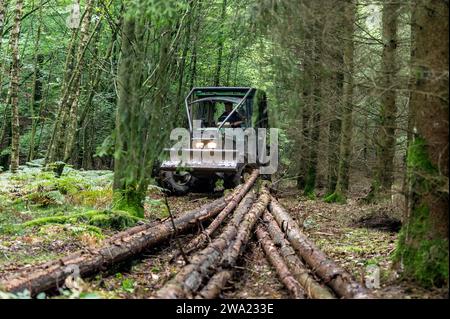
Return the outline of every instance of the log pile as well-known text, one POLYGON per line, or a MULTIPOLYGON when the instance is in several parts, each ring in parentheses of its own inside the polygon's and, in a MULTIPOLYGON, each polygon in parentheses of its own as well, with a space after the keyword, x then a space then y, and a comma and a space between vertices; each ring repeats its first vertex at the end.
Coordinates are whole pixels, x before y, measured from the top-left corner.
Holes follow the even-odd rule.
POLYGON ((184 298, 193 297, 207 276, 211 274, 219 266, 225 250, 233 244, 246 214, 252 206, 255 199, 255 192, 250 192, 243 200, 236 210, 231 220, 226 226, 221 234, 205 248, 199 252, 193 255, 190 264, 186 265, 178 274, 161 289, 157 293, 156 297, 165 299, 172 298, 184 298))
POLYGON ((288 240, 294 248, 305 261, 323 281, 325 283, 332 288, 337 295, 344 298, 348 298, 363 299, 374 298, 367 289, 355 281, 349 273, 336 264, 321 251, 303 234, 297 224, 278 202, 277 200, 272 197, 269 209, 277 222, 285 234, 288 240))
POLYGON ((284 234, 271 214, 267 210, 263 216, 264 227, 265 225, 275 245, 278 249, 295 279, 300 283, 308 297, 312 299, 333 299, 335 298, 330 290, 316 280, 297 255, 292 247, 285 238, 284 234))
POLYGON ((257 237, 260 242, 263 249, 266 254, 268 259, 271 264, 275 269, 277 274, 290 293, 293 298, 298 299, 304 299, 305 294, 303 289, 299 282, 295 279, 289 269, 280 253, 267 232, 262 225, 258 225, 256 231, 257 237))
POLYGON ((236 198, 242 198, 254 182, 254 179, 248 181, 241 187, 236 188, 231 195, 218 199, 199 208, 185 213, 174 220, 176 232, 170 219, 156 224, 140 225, 119 233, 107 240, 102 247, 95 249, 87 249, 77 252, 65 257, 22 270, 8 277, 0 283, 0 289, 11 292, 22 292, 27 288, 32 296, 57 287, 63 283, 67 276, 72 275, 75 270, 79 276, 84 277, 89 276, 104 270, 116 264, 137 256, 146 250, 168 239, 175 233, 186 231, 199 223, 215 216, 223 210, 230 202, 234 202, 236 198))
POLYGON ((175 234, 187 231, 200 222, 214 218, 207 228, 182 248, 184 254, 189 254, 186 265, 155 294, 155 298, 217 298, 226 287, 232 283, 235 268, 247 245, 253 236, 257 239, 267 259, 292 298, 331 299, 338 298, 374 298, 366 288, 355 281, 350 274, 331 260, 310 241, 301 231, 297 224, 277 200, 270 195, 268 184, 262 183, 258 190, 255 184, 259 173, 255 170, 243 185, 236 188, 232 194, 216 200, 197 209, 187 212, 173 220, 169 220, 133 227, 110 238, 99 249, 87 249, 44 264, 24 269, 12 275, 0 283, 0 289, 12 292, 19 292, 28 289, 32 295, 57 287, 76 269, 81 277, 89 276, 121 262, 138 256, 151 247, 161 243, 175 234))

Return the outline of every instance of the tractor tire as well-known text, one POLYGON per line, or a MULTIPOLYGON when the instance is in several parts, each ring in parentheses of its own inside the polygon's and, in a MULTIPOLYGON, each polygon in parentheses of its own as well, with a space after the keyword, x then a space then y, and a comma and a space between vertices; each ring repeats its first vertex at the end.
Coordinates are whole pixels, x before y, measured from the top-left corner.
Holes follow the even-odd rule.
POLYGON ((166 189, 172 194, 177 196, 181 196, 185 195, 190 191, 191 187, 191 181, 183 182, 181 184, 177 177, 175 172, 165 171, 164 171, 160 173, 158 181, 161 187, 165 188, 166 189))
POLYGON ((223 181, 224 181, 223 185, 225 189, 232 189, 243 183, 243 174, 245 166, 242 166, 236 173, 232 174, 224 174, 224 176, 223 181))
POLYGON ((216 178, 199 178, 193 177, 191 181, 191 187, 192 191, 200 193, 210 193, 214 192, 216 178))

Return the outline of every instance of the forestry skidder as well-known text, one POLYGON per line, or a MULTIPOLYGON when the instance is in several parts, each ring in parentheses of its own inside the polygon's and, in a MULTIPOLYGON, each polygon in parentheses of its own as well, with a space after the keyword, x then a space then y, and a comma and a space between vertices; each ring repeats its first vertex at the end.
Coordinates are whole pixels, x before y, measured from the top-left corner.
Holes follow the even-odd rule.
MULTIPOLYGON (((187 114, 187 128, 174 129, 171 134, 171 140, 177 141, 173 147, 164 149, 164 155, 171 157, 154 167, 153 175, 162 187, 177 195, 183 195, 190 191, 208 192, 213 191, 217 180, 222 179, 225 188, 233 188, 242 182, 244 173, 251 168, 259 168, 268 164, 267 155, 266 137, 268 126, 268 111, 266 95, 263 91, 245 87, 202 87, 192 89, 185 99, 185 107, 187 114)), ((274 150, 277 156, 279 150, 274 150)))

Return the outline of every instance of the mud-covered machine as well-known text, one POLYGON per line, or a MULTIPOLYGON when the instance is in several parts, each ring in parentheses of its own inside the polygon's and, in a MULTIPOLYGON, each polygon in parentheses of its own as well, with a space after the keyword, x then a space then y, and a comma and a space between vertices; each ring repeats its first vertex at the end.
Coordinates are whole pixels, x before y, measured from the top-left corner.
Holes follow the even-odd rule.
POLYGON ((225 133, 227 128, 240 128, 244 131, 249 128, 253 128, 257 134, 259 128, 268 128, 268 109, 266 95, 264 91, 246 87, 198 87, 192 89, 185 99, 185 107, 187 114, 186 128, 189 132, 189 142, 182 150, 190 155, 188 160, 182 161, 178 159, 168 158, 172 148, 164 148, 164 160, 158 162, 154 169, 153 174, 160 185, 174 194, 182 195, 190 191, 207 192, 213 191, 217 181, 222 178, 224 188, 232 188, 243 182, 244 173, 250 168, 259 166, 258 161, 248 161, 247 146, 244 153, 238 151, 238 139, 247 137, 237 136, 232 137, 233 141, 226 142, 230 137, 225 133), (203 159, 206 151, 210 155, 220 156, 220 160, 212 161, 203 159))

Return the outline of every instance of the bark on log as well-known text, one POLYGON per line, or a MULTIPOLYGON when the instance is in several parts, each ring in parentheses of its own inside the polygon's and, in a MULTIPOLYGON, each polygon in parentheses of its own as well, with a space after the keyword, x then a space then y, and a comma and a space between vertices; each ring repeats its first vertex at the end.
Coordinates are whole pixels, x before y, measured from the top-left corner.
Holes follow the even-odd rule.
POLYGON ((310 299, 333 299, 335 298, 329 290, 329 288, 323 287, 310 275, 309 271, 297 255, 292 247, 286 239, 284 234, 271 214, 266 210, 263 215, 263 220, 272 239, 293 275, 303 288, 310 299))
POLYGON ((224 288, 227 283, 231 278, 234 273, 230 270, 224 270, 220 271, 213 276, 208 283, 199 293, 196 297, 196 299, 214 299, 218 297, 224 288))
POLYGON ((273 196, 269 205, 269 209, 291 244, 305 261, 312 269, 327 285, 331 287, 338 296, 346 298, 369 299, 374 297, 366 288, 355 281, 350 274, 331 260, 310 241, 301 231, 296 223, 273 196))
POLYGON ((184 249, 185 252, 188 253, 200 247, 217 229, 226 217, 234 210, 237 205, 242 199, 246 193, 250 190, 259 175, 259 170, 254 170, 250 176, 248 180, 239 193, 234 199, 230 201, 227 205, 217 216, 203 232, 189 242, 184 249))
MULTIPOLYGON (((203 205, 198 208, 188 211, 182 215, 189 215, 193 217, 198 214, 202 214, 207 212, 213 216, 217 215, 234 197, 241 190, 243 185, 238 185, 231 193, 225 196, 203 205)), ((121 238, 126 235, 129 236, 152 227, 157 225, 161 223, 161 222, 158 221, 150 223, 133 227, 116 234, 107 239, 107 244, 121 238)), ((162 221, 163 222, 169 221, 169 218, 168 218, 162 221)), ((202 221, 206 219, 202 219, 202 221)))
MULTIPOLYGON (((4 280, 0 284, 1 289, 11 292, 18 292, 28 289, 32 295, 57 287, 63 283, 66 277, 76 271, 81 277, 85 277, 94 274, 107 268, 114 264, 124 261, 141 253, 147 249, 169 238, 174 232, 171 220, 167 220, 156 225, 152 223, 145 225, 136 226, 118 234, 107 240, 101 248, 90 250, 88 249, 74 253, 68 256, 39 265, 24 269, 9 276, 4 280)), ((200 222, 215 216, 226 206, 229 201, 233 199, 235 194, 218 199, 197 209, 187 212, 174 220, 177 231, 184 231, 200 222)))
POLYGON ((262 225, 258 225, 256 229, 257 237, 265 253, 267 258, 270 263, 275 269, 278 276, 285 286, 289 291, 291 296, 296 299, 304 299, 305 293, 300 284, 292 275, 282 257, 278 251, 275 245, 271 239, 269 234, 262 225))
POLYGON ((222 261, 222 267, 233 267, 236 263, 239 256, 242 252, 251 236, 251 232, 253 229, 256 223, 266 209, 269 203, 270 199, 270 195, 268 190, 264 184, 261 188, 261 194, 257 202, 253 206, 245 217, 243 221, 239 226, 238 232, 235 240, 231 246, 227 248, 224 254, 222 261))
POLYGON ((249 211, 255 199, 255 192, 249 192, 239 205, 234 214, 231 221, 227 225, 222 233, 207 246, 206 248, 192 256, 191 263, 185 266, 176 276, 157 292, 156 297, 166 299, 186 298, 193 297, 193 293, 197 291, 201 285, 205 277, 209 276, 218 266, 224 251, 232 242, 236 236, 239 226, 244 218, 245 214, 249 211))

